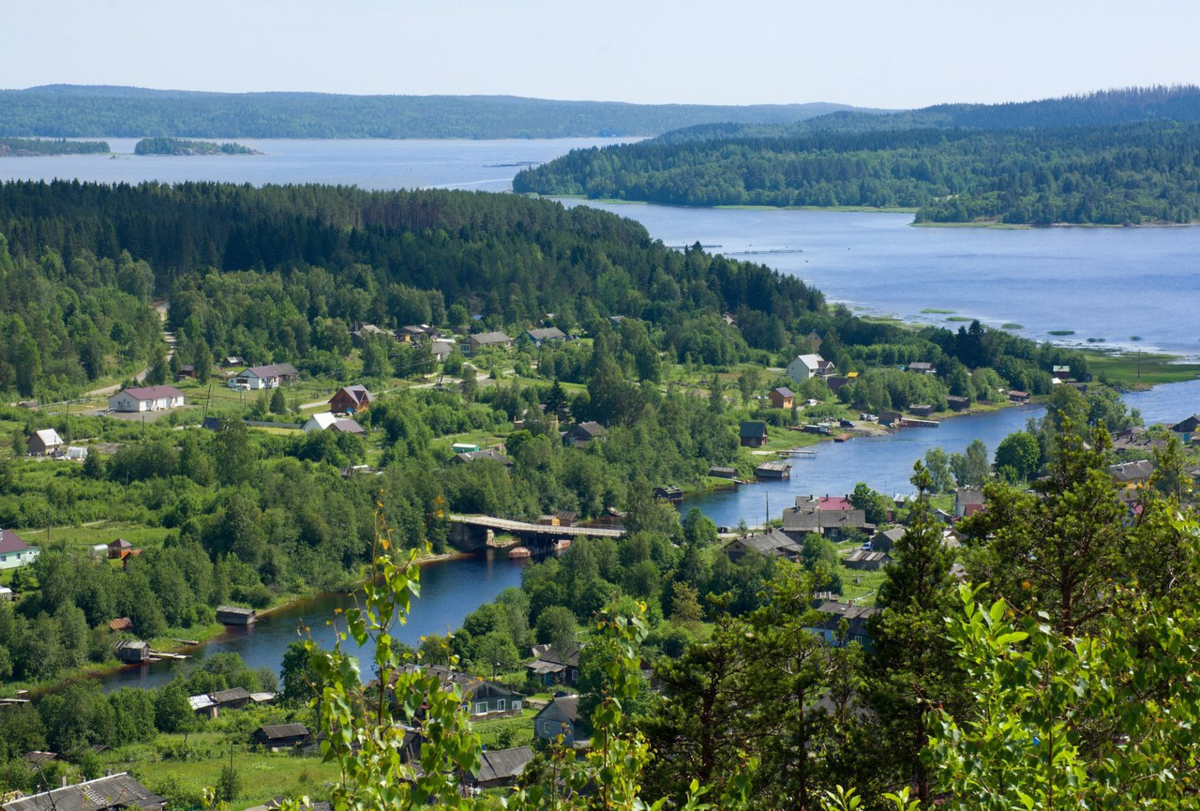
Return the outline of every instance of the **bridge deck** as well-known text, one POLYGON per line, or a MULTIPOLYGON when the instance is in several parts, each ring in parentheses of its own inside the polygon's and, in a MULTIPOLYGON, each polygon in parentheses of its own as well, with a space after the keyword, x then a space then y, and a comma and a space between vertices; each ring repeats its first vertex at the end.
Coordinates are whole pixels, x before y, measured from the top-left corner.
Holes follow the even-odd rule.
POLYGON ((579 536, 621 538, 626 534, 626 530, 622 528, 582 527, 571 527, 534 524, 489 516, 476 516, 450 515, 450 522, 479 526, 498 531, 515 534, 540 534, 558 537, 569 536, 579 536))

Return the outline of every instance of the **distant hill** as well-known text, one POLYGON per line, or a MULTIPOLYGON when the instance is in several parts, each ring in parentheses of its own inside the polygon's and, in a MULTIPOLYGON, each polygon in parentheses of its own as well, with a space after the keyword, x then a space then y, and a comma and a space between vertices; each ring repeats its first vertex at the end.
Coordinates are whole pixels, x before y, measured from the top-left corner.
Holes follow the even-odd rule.
POLYGON ((542 166, 518 173, 513 183, 514 191, 700 206, 743 205, 834 207, 916 208, 918 222, 1002 222, 1016 224, 1057 224, 1191 223, 1200 220, 1200 87, 1114 91, 1025 104, 944 106, 876 117, 843 112, 790 125, 701 125, 635 144, 572 152, 542 166))
POLYGON ((0 136, 90 137, 100 135, 116 137, 269 138, 518 138, 650 136, 681 128, 717 122, 781 125, 842 111, 868 115, 879 112, 830 103, 732 106, 692 105, 644 105, 613 102, 543 100, 506 96, 361 96, 307 93, 255 93, 233 94, 102 86, 55 85, 0 92, 0 136))

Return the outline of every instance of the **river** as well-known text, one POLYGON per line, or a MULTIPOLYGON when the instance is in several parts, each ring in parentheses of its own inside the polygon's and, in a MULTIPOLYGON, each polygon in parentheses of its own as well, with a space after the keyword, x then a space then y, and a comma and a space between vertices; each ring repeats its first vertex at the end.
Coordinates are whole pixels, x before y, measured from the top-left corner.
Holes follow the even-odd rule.
MULTIPOLYGON (((1018 323, 1022 334, 1044 340, 1052 331, 1073 330, 1059 340, 1157 348, 1193 357, 1200 351, 1200 324, 1193 309, 1200 296, 1200 228, 990 230, 911 227, 912 215, 797 211, 687 209, 647 205, 596 205, 642 222, 653 236, 672 246, 700 242, 730 256, 760 262, 813 283, 831 299, 867 312, 956 326, 955 319, 976 318, 993 325, 1018 323)), ((110 182, 205 180, 244 183, 333 183, 373 189, 436 187, 507 191, 517 167, 547 161, 573 148, 611 144, 615 139, 475 141, 361 141, 239 140, 265 154, 257 156, 133 157, 133 139, 107 139, 120 157, 68 156, 0 159, 0 179, 70 179, 110 182)), ((1001 439, 1041 412, 1035 407, 953 418, 935 429, 906 429, 890 436, 818 445, 813 457, 795 459, 792 479, 691 499, 720 525, 761 524, 768 496, 775 516, 797 494, 843 494, 861 480, 884 492, 907 492, 912 464, 934 445, 958 452, 977 437, 993 451, 1001 439)), ((422 594, 399 638, 414 645, 421 635, 455 629, 470 611, 520 582, 521 563, 502 559, 473 558, 424 567, 422 594)), ((333 640, 325 621, 352 602, 347 595, 326 595, 266 616, 254 629, 230 631, 194 653, 237 651, 251 666, 276 668, 302 622, 323 642, 333 640)), ((1148 422, 1177 420, 1200 410, 1200 380, 1128 396, 1148 422)), ((169 678, 169 665, 117 672, 101 679, 106 689, 128 684, 151 686, 169 678)))

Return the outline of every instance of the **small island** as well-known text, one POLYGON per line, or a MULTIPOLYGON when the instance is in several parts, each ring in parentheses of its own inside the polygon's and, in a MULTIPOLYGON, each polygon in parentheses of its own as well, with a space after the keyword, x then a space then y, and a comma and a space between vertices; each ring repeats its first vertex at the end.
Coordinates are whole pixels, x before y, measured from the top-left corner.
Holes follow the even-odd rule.
POLYGON ((70 141, 63 139, 20 138, 0 138, 0 157, 21 157, 76 154, 107 154, 111 151, 108 143, 101 141, 70 141))
POLYGON ((261 155, 261 152, 236 143, 222 143, 166 137, 155 137, 141 139, 136 145, 134 151, 135 155, 161 155, 184 156, 209 155, 261 155))

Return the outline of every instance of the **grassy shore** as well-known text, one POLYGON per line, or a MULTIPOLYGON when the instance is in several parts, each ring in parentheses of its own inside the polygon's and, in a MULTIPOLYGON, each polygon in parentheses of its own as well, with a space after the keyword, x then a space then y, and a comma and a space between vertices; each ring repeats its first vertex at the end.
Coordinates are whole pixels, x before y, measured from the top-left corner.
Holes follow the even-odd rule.
POLYGON ((1088 360, 1093 379, 1132 389, 1145 388, 1159 384, 1185 382, 1200 377, 1200 363, 1181 363, 1179 356, 1167 354, 1135 353, 1082 349, 1088 360))

